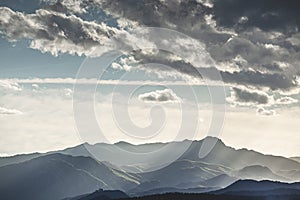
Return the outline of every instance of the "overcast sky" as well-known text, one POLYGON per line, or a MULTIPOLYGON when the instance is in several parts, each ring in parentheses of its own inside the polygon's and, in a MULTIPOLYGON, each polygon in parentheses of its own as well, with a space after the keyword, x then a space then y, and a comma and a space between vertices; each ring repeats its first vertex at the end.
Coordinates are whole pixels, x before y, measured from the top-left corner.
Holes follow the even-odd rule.
MULTIPOLYGON (((248 148, 268 154, 288 156, 299 156, 300 144, 300 102, 300 35, 299 31, 300 23, 299 0, 257 0, 250 1, 232 0, 106 0, 1 0, 0 6, 0 155, 9 155, 27 152, 54 150, 76 145, 83 142, 115 142, 123 140, 133 143, 140 143, 189 139, 200 139, 207 136, 210 125, 221 123, 212 120, 213 111, 210 91, 197 71, 203 72, 215 87, 224 86, 225 101, 217 100, 217 104, 227 104, 222 131, 212 134, 220 137, 227 145, 237 148, 248 148), (88 87, 94 83, 91 79, 99 78, 99 70, 105 67, 105 73, 95 92, 95 116, 106 139, 91 137, 98 132, 87 125, 88 136, 79 130, 74 117, 73 103, 74 85, 80 69, 92 65, 94 59, 106 52, 115 49, 119 50, 124 54, 106 68, 104 59, 97 63, 89 74, 81 74, 79 78, 80 84, 88 87), (170 29, 182 34, 184 38, 173 40, 164 36, 153 38, 144 36, 146 27, 156 27, 170 29), (171 52, 159 50, 157 41, 167 45, 171 52), (173 55, 171 50, 178 48, 184 57, 173 55), (187 133, 179 136, 178 131, 182 123, 187 133), (155 106, 163 107, 166 114, 161 114, 161 110, 151 112, 155 106), (142 49, 131 53, 125 51, 137 47, 142 49), (222 84, 212 74, 218 73, 222 79, 222 84), (128 116, 122 112, 128 108, 128 116), (199 111, 194 121, 195 110, 199 111), (148 63, 158 63, 162 65, 153 65, 148 63), (141 129, 149 125, 150 129, 141 129), (142 48, 151 46, 153 49, 142 48), (193 129, 196 122, 197 130, 193 129)), ((89 115, 85 116, 84 111, 80 118, 89 121, 89 115)), ((82 98, 91 94, 81 94, 82 98)))

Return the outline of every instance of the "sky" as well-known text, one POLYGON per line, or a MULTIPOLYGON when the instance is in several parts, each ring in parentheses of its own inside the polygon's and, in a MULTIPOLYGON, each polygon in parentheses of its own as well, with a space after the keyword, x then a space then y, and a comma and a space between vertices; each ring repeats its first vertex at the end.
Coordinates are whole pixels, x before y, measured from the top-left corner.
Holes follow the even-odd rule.
POLYGON ((92 143, 125 141, 136 144, 190 139, 195 140, 201 139, 209 135, 221 138, 226 144, 235 148, 243 148, 252 149, 263 153, 289 157, 299 156, 300 144, 300 102, 300 32, 299 1, 259 0, 250 1, 230 0, 138 0, 91 0, 87 1, 71 0, 1 0, 0 8, 0 155, 10 155, 33 152, 42 152, 74 146, 84 142, 92 143))

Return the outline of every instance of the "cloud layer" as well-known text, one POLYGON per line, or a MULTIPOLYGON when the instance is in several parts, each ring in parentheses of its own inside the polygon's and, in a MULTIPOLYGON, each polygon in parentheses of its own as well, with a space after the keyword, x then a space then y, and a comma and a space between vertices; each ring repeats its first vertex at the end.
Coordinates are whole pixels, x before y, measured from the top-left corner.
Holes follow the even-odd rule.
MULTIPOLYGON (((286 2, 266 0, 260 1, 242 2, 238 0, 191 0, 187 1, 179 0, 175 1, 169 0, 141 0, 137 2, 129 0, 94 0, 74 1, 64 0, 60 1, 50 0, 45 0, 35 12, 22 13, 7 7, 0 7, 0 32, 9 40, 29 39, 31 48, 37 49, 43 52, 50 52, 54 55, 65 53, 81 55, 90 55, 99 46, 102 53, 117 47, 120 50, 125 49, 134 44, 151 43, 148 38, 141 42, 143 27, 147 26, 167 28, 181 32, 190 36, 200 44, 199 48, 203 57, 202 62, 196 66, 191 62, 192 56, 179 59, 175 55, 171 56, 161 51, 136 51, 126 56, 135 58, 123 63, 115 63, 113 67, 125 70, 132 70, 137 63, 145 63, 154 62, 169 66, 179 74, 201 79, 195 68, 199 68, 209 74, 213 72, 219 72, 224 82, 233 88, 237 101, 264 104, 268 103, 268 98, 254 93, 250 94, 248 90, 261 90, 265 92, 278 92, 286 93, 299 87, 300 66, 300 39, 299 35, 300 18, 298 10, 299 2, 295 0, 286 2), (139 34, 132 36, 129 30, 138 30, 139 34)), ((147 68, 138 68, 144 70, 162 75, 168 74, 164 68, 154 66, 147 68)), ((194 49, 189 49, 189 44, 183 41, 175 41, 178 46, 188 55, 193 53, 194 49)), ((292 101, 285 101, 285 105, 292 101)))

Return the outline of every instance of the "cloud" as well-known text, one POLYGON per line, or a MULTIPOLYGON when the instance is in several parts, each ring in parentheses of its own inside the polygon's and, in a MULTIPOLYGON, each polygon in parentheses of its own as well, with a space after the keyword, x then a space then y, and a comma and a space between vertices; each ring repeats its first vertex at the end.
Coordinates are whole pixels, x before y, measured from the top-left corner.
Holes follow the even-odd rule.
MULTIPOLYGON (((244 86, 258 90, 267 88, 272 92, 287 92, 299 87, 299 82, 296 81, 300 74, 299 37, 299 13, 296 8, 299 3, 293 0, 285 3, 279 2, 275 5, 269 0, 263 0, 265 6, 261 9, 261 1, 256 0, 251 3, 244 3, 237 0, 197 0, 185 1, 181 0, 175 1, 168 0, 160 1, 141 0, 137 3, 130 0, 108 0, 75 1, 65 0, 60 1, 50 0, 44 0, 47 5, 30 14, 20 13, 4 7, 0 8, 0 30, 9 40, 17 40, 22 38, 31 39, 30 47, 45 52, 50 52, 54 55, 61 53, 84 55, 91 55, 95 48, 101 46, 101 53, 116 47, 120 50, 125 50, 137 43, 137 48, 150 47, 156 48, 156 44, 144 37, 143 27, 150 26, 168 28, 182 32, 194 38, 193 44, 197 43, 203 56, 196 61, 200 62, 193 62, 195 49, 191 49, 188 41, 173 41, 169 45, 178 46, 186 57, 182 59, 175 59, 161 51, 135 51, 131 56, 139 63, 146 64, 152 62, 170 66, 169 70, 157 65, 153 66, 142 65, 138 69, 156 73, 162 76, 175 75, 169 71, 175 71, 178 76, 187 76, 197 79, 202 79, 196 68, 208 73, 219 72, 224 82, 230 86, 244 86), (127 30, 135 30, 136 34, 131 34, 127 30), (101 13, 95 14, 95 7, 101 13)), ((132 63, 128 62, 122 63, 115 62, 112 67, 116 69, 132 70, 137 63, 132 63)))
POLYGON ((255 107, 258 105, 270 106, 274 104, 274 97, 263 91, 254 89, 250 89, 244 86, 234 86, 236 87, 231 87, 231 89, 230 96, 226 98, 227 102, 231 104, 233 106, 239 105, 240 106, 248 106, 255 107))
POLYGON ((226 27, 234 27, 238 30, 243 30, 248 29, 251 27, 257 27, 263 30, 268 31, 273 30, 286 31, 290 31, 290 29, 294 29, 300 26, 300 15, 297 8, 300 6, 299 1, 295 0, 287 1, 286 2, 275 0, 254 0, 250 2, 244 2, 237 0, 213 0, 214 7, 213 8, 214 18, 217 22, 218 25, 226 27), (241 21, 242 18, 248 19, 241 21), (264 5, 263 7, 260 5, 264 5))
POLYGON ((231 104, 233 106, 237 105, 242 106, 249 106, 253 107, 260 106, 260 109, 262 105, 266 107, 276 107, 284 105, 290 105, 295 104, 299 102, 299 100, 290 96, 283 95, 279 93, 274 94, 269 92, 269 93, 266 92, 262 90, 253 89, 250 89, 246 87, 237 86, 231 88, 230 96, 226 98, 227 102, 231 104), (274 97, 276 94, 276 98, 274 97))
POLYGON ((276 104, 282 104, 286 105, 293 104, 298 102, 298 99, 292 98, 293 97, 284 96, 282 97, 281 97, 277 99, 276 100, 276 104))
POLYGON ((32 88, 36 90, 40 89, 39 88, 39 85, 35 83, 31 85, 32 88))
POLYGON ((15 109, 3 108, 5 107, 0 107, 0 115, 15 115, 24 114, 20 111, 15 109))
POLYGON ((300 34, 298 33, 291 36, 291 37, 286 40, 289 41, 293 46, 300 47, 300 34))
POLYGON ((276 111, 275 110, 271 110, 263 108, 264 107, 259 107, 257 110, 257 114, 268 116, 272 116, 276 115, 276 111))
POLYGON ((7 90, 21 91, 22 89, 18 83, 16 82, 11 81, 7 80, 0 80, 0 88, 9 89, 7 90))
POLYGON ((242 101, 243 102, 251 102, 261 104, 267 104, 268 102, 268 96, 264 94, 260 94, 256 92, 250 92, 246 90, 244 90, 237 88, 233 88, 233 90, 238 100, 242 101))
MULTIPOLYGON (((85 78, 81 78, 77 79, 73 78, 46 78, 42 79, 38 78, 34 78, 32 79, 5 79, 0 81, 2 81, 17 82, 15 83, 22 84, 91 84, 112 85, 142 85, 146 83, 150 85, 187 85, 187 83, 188 82, 177 80, 179 81, 172 81, 156 80, 158 81, 152 80, 116 80, 114 79, 100 80, 89 78, 91 79, 85 78)), ((195 83, 191 83, 191 86, 192 85, 204 85, 207 83, 203 82, 197 82, 195 83)), ((190 83, 188 83, 188 85, 190 85, 190 83)), ((217 82, 216 85, 218 84, 217 82)))
MULTIPOLYGON (((224 1, 218 0, 208 1, 178 1, 174 2, 168 1, 160 1, 150 2, 143 0, 136 4, 128 0, 122 0, 104 1, 99 3, 104 10, 113 16, 135 21, 140 25, 165 27, 175 29, 191 36, 206 44, 206 49, 210 54, 212 58, 216 60, 216 68, 220 70, 224 79, 228 83, 247 84, 258 87, 268 87, 274 90, 289 90, 297 86, 294 82, 296 77, 293 75, 299 71, 296 64, 299 60, 296 49, 287 44, 291 42, 296 45, 297 37, 289 38, 289 34, 284 34, 288 31, 295 32, 300 22, 296 20, 299 12, 295 10, 295 1, 278 4, 283 6, 274 5, 270 0, 264 0, 266 7, 262 8, 260 0, 250 4, 245 4, 239 1, 224 1), (286 21, 284 25, 274 19, 286 21), (140 8, 148 12, 139 12, 140 8), (277 63, 285 63, 285 67, 277 63), (243 59, 238 61, 238 56, 243 59), (292 12, 288 12, 291 8, 292 12)), ((187 69, 187 67, 181 67, 187 69)))
POLYGON ((110 27, 103 23, 98 24, 94 22, 85 21, 74 15, 68 15, 49 10, 39 9, 33 14, 25 14, 20 12, 16 12, 6 7, 0 7, 0 12, 1 16, 0 23, 0 31, 5 34, 7 38, 11 40, 24 39, 30 39, 31 41, 30 48, 38 49, 43 52, 51 52, 54 56, 60 53, 79 54, 77 55, 89 54, 96 47, 103 45, 111 40, 109 38, 117 29, 110 27))
POLYGON ((85 4, 84 6, 85 1, 71 0, 62 0, 58 1, 48 0, 41 0, 48 4, 45 8, 51 10, 58 12, 65 13, 73 13, 82 14, 86 13, 86 9, 84 8, 85 4))
POLYGON ((175 26, 179 24, 187 26, 192 26, 193 23, 200 23, 196 20, 197 18, 204 21, 205 10, 209 10, 210 8, 196 1, 173 1, 169 0, 163 1, 151 1, 147 0, 135 2, 128 0, 113 0, 107 1, 103 1, 98 1, 103 9, 107 12, 114 15, 118 15, 120 17, 124 17, 131 20, 137 21, 142 24, 149 26, 165 26, 169 24, 175 26), (143 9, 143 12, 140 10, 143 9))
POLYGON ((65 95, 69 97, 73 95, 73 90, 69 88, 66 88, 64 89, 65 95))
POLYGON ((258 88, 262 87, 266 87, 272 90, 288 90, 293 88, 297 86, 295 82, 295 77, 290 78, 284 74, 276 73, 271 74, 267 73, 262 73, 258 71, 242 71, 238 72, 232 72, 234 73, 226 72, 221 72, 224 82, 233 83, 239 84, 242 85, 254 86, 258 88))
POLYGON ((170 89, 165 89, 163 90, 157 90, 150 92, 142 94, 139 95, 138 98, 140 101, 147 102, 151 102, 151 103, 155 102, 166 103, 170 103, 179 102, 180 100, 180 98, 170 89))

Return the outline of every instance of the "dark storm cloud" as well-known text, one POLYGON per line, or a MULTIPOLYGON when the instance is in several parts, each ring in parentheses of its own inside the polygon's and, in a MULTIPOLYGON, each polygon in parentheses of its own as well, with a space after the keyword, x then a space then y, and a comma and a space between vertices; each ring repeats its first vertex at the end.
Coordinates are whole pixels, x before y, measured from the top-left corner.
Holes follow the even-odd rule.
MULTIPOLYGON (((295 82, 296 76, 292 74, 293 75, 288 76, 283 73, 281 73, 282 71, 278 69, 279 67, 275 65, 271 67, 267 67, 274 73, 263 73, 258 71, 250 70, 252 71, 243 70, 235 72, 222 71, 214 67, 207 67, 209 66, 202 67, 200 66, 196 67, 191 64, 185 60, 176 60, 170 59, 170 53, 162 51, 159 51, 155 53, 147 54, 143 53, 140 51, 133 51, 132 55, 136 61, 138 61, 141 67, 145 67, 146 70, 154 70, 158 72, 169 71, 173 70, 189 76, 202 79, 203 78, 208 79, 215 80, 215 74, 219 73, 225 83, 232 84, 238 84, 246 86, 250 85, 257 87, 265 87, 269 88, 273 90, 288 90, 297 86, 295 82), (157 63, 161 65, 142 65, 149 63, 157 63)), ((131 63, 126 63, 127 65, 131 65, 131 63)))
POLYGON ((173 70, 178 72, 184 74, 194 77, 200 77, 201 79, 201 76, 195 67, 191 63, 187 62, 184 60, 173 60, 169 58, 172 54, 168 52, 160 50, 154 53, 153 52, 150 54, 146 54, 140 51, 136 51, 132 52, 132 56, 134 56, 135 60, 139 61, 140 67, 141 67, 145 66, 142 64, 155 63, 160 64, 158 65, 151 65, 151 70, 161 71, 164 70, 171 71, 173 70))
POLYGON ((207 23, 206 17, 213 12, 211 8, 196 0, 167 0, 163 1, 159 0, 142 0, 138 1, 132 0, 110 0, 108 1, 100 1, 101 6, 105 11, 114 16, 127 19, 138 22, 141 25, 174 29, 187 34, 195 38, 201 39, 203 43, 212 44, 224 43, 230 38, 230 34, 223 32, 219 32, 209 25, 207 23))
POLYGON ((294 39, 286 40, 290 33, 297 32, 297 28, 299 24, 300 15, 297 8, 298 1, 283 1, 259 0, 251 1, 229 0, 212 0, 213 7, 209 7, 198 1, 193 0, 185 1, 158 1, 142 0, 137 2, 133 0, 115 0, 105 1, 105 0, 100 2, 104 10, 115 16, 134 21, 146 26, 154 26, 170 28, 180 31, 200 40, 207 45, 207 49, 213 58, 219 61, 230 60, 240 54, 251 64, 259 65, 258 67, 263 68, 272 64, 276 61, 285 61, 289 59, 289 55, 298 50, 297 46, 292 47, 290 43, 299 44, 298 39, 294 39), (279 45, 280 49, 268 49, 263 44, 279 45), (216 21, 217 26, 215 28, 213 22, 210 17, 216 21))
POLYGON ((63 13, 68 13, 69 11, 69 9, 60 1, 58 1, 52 4, 48 5, 47 5, 43 8, 49 10, 50 10, 63 13))
POLYGON ((270 88, 272 90, 288 90, 295 87, 296 85, 295 80, 295 76, 293 77, 288 77, 285 75, 281 73, 272 73, 274 74, 266 73, 262 73, 258 71, 244 71, 234 72, 220 71, 214 67, 209 67, 211 68, 203 68, 199 69, 200 72, 204 72, 204 73, 208 79, 209 78, 213 80, 213 76, 209 76, 212 75, 216 73, 216 72, 220 73, 220 74, 222 78, 225 83, 237 84, 247 86, 264 87, 270 88))
POLYGON ((175 25, 179 25, 192 26, 200 22, 204 22, 204 17, 205 13, 209 12, 210 8, 194 0, 182 1, 176 1, 168 0, 164 1, 156 0, 144 0, 140 1, 132 0, 111 0, 107 1, 101 1, 101 7, 105 10, 112 13, 140 23, 147 26, 151 26, 166 27, 170 23, 175 25))
POLYGON ((224 81, 227 82, 241 84, 246 85, 244 86, 250 85, 259 87, 263 87, 264 86, 269 88, 273 90, 281 89, 283 90, 287 90, 296 86, 294 82, 295 77, 293 78, 288 77, 283 74, 276 73, 272 74, 266 74, 256 71, 242 71, 240 72, 236 72, 232 73, 228 72, 221 72, 224 81))
POLYGON ((251 102, 261 104, 267 104, 268 102, 268 96, 261 94, 259 94, 255 92, 251 92, 237 88, 233 88, 233 90, 236 96, 237 100, 241 101, 242 102, 251 102))
POLYGON ((297 31, 300 25, 300 11, 299 13, 300 2, 297 0, 253 0, 249 1, 233 0, 212 0, 213 4, 214 4, 213 11, 214 18, 219 26, 231 28, 233 27, 238 30, 245 30, 251 27, 257 27, 263 30, 268 31, 273 30, 282 31, 287 33, 297 31), (240 21, 243 16, 245 20, 240 21))

